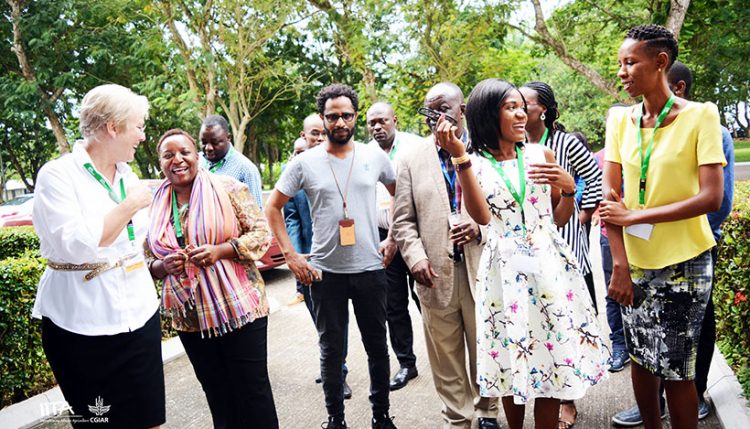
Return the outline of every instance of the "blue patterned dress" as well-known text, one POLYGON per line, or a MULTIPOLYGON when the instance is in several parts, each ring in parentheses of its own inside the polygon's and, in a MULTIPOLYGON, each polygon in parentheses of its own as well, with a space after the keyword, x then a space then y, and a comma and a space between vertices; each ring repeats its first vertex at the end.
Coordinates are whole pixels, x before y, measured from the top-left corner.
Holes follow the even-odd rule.
MULTIPOLYGON (((584 395, 588 387, 607 377, 607 364, 610 354, 603 342, 590 297, 576 259, 554 225, 550 186, 534 184, 526 179, 526 193, 523 205, 527 231, 524 235, 520 208, 490 161, 480 156, 475 156, 476 176, 490 207, 491 217, 486 244, 481 258, 477 275, 476 309, 478 346, 478 382, 482 397, 497 397, 514 396, 514 403, 521 404, 538 397, 576 400, 584 395), (526 264, 517 264, 518 248, 528 249, 526 264)), ((526 145, 523 150, 525 165, 545 162, 544 147, 537 145, 526 145)), ((517 160, 499 162, 515 188, 519 189, 517 160)))

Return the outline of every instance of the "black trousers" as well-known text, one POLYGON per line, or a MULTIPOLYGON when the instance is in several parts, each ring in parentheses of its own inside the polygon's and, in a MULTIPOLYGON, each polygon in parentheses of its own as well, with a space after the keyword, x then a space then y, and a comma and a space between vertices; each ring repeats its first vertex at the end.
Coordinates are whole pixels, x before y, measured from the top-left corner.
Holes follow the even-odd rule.
POLYGON ((374 414, 387 413, 389 408, 389 375, 390 368, 386 334, 386 297, 387 279, 383 269, 354 274, 337 274, 324 271, 322 281, 310 286, 316 325, 319 336, 321 371, 326 406, 329 416, 344 416, 344 408, 342 367, 344 359, 345 331, 348 324, 349 313, 348 304, 351 299, 365 350, 368 356, 368 366, 370 378, 370 400, 374 414))
POLYGON ((279 425, 267 369, 267 337, 268 317, 264 317, 219 337, 202 338, 199 332, 178 332, 179 336, 204 391, 212 416, 214 429, 246 428, 277 429, 279 425))
MULTIPOLYGON (((413 333, 412 324, 408 309, 410 292, 413 294, 414 282, 409 269, 398 250, 392 261, 386 269, 386 273, 388 281, 386 308, 386 317, 391 345, 401 368, 412 368, 416 366, 416 357, 413 351, 413 333)), ((384 240, 388 234, 388 230, 379 228, 380 239, 384 240)), ((419 309, 419 300, 413 295, 414 299, 419 309)))

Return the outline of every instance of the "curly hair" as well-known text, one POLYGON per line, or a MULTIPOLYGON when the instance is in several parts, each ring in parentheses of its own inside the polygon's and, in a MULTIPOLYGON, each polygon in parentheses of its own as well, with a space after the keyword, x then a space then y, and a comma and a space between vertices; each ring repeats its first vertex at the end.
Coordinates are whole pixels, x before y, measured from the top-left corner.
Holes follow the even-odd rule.
POLYGON ((668 69, 676 60, 678 56, 678 43, 671 31, 662 26, 654 24, 647 24, 634 27, 629 30, 625 38, 646 42, 646 46, 657 52, 666 52, 669 57, 668 69))
MULTIPOLYGON (((523 85, 523 87, 528 88, 536 92, 538 101, 546 108, 544 123, 545 127, 549 130, 549 138, 552 139, 555 131, 559 130, 564 131, 564 127, 562 130, 555 126, 556 121, 560 115, 553 89, 546 83, 538 81, 532 81, 523 85)), ((539 142, 543 144, 545 142, 539 142)))
POLYGON ((358 112, 359 102, 357 93, 348 85, 335 83, 325 87, 318 93, 316 101, 317 105, 318 113, 324 114, 325 105, 328 100, 337 98, 342 96, 349 98, 353 106, 355 113, 358 112))

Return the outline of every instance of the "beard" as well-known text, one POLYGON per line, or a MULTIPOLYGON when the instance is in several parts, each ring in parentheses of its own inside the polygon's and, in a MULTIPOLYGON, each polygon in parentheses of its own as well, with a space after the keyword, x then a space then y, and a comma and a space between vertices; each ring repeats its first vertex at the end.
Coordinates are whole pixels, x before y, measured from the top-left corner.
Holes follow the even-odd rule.
POLYGON ((344 145, 348 143, 353 136, 354 132, 354 128, 349 129, 345 137, 343 138, 339 138, 335 136, 335 131, 339 130, 335 128, 333 132, 326 127, 325 131, 328 138, 329 142, 339 145, 344 145))

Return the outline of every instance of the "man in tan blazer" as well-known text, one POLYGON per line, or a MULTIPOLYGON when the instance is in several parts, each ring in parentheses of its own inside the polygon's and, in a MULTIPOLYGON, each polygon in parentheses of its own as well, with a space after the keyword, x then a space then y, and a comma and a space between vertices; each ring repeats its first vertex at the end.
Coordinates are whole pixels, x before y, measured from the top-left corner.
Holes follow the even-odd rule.
MULTIPOLYGON (((405 261, 417 281, 417 293, 422 304, 423 323, 429 359, 437 392, 443 403, 444 428, 470 429, 473 418, 479 418, 479 429, 499 428, 497 421, 497 401, 479 397, 476 379, 476 331, 474 289, 475 278, 482 247, 482 235, 479 226, 471 220, 467 214, 460 213, 460 220, 453 219, 454 228, 450 228, 451 213, 460 212, 460 191, 454 168, 447 153, 436 146, 433 137, 429 136, 417 144, 411 145, 405 153, 397 158, 397 178, 392 231, 405 261), (465 358, 468 350, 469 358, 469 374, 465 358)), ((463 120, 465 106, 463 92, 454 84, 445 82, 436 85, 426 94, 425 107, 435 110, 454 120, 457 126, 457 136, 467 141, 463 120)), ((436 123, 428 118, 428 125, 432 129, 436 123)))

